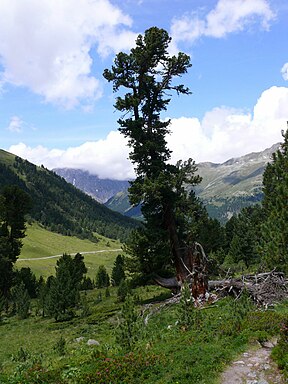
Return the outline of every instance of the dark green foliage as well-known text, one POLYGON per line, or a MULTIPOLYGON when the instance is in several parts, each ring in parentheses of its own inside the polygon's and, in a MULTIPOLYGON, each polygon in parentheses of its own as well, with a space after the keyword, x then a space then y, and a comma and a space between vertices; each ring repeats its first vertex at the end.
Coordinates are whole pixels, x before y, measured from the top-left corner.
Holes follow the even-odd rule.
POLYGON ((127 352, 132 351, 135 344, 140 337, 140 333, 141 325, 140 327, 139 317, 135 305, 135 301, 132 295, 127 295, 122 308, 121 315, 121 321, 116 334, 116 340, 123 350, 127 352))
POLYGON ((120 214, 112 211, 97 202, 89 196, 79 190, 59 176, 43 167, 37 167, 33 164, 16 156, 9 166, 0 164, 0 171, 3 167, 5 175, 0 173, 0 189, 5 186, 10 185, 12 181, 30 196, 33 203, 31 211, 31 217, 49 230, 66 235, 74 235, 80 238, 87 238, 93 241, 98 242, 97 238, 92 234, 95 232, 110 238, 124 240, 132 229, 139 225, 136 221, 124 217, 120 214))
POLYGON ((110 284, 110 279, 108 274, 104 265, 100 265, 97 272, 95 284, 96 288, 104 288, 109 286, 110 284))
POLYGON ((112 271, 111 276, 112 285, 115 286, 119 286, 120 282, 125 279, 124 262, 124 258, 121 254, 117 255, 112 271))
POLYGON ((56 353, 60 356, 64 356, 66 352, 66 343, 65 339, 61 336, 57 341, 54 346, 53 348, 56 353))
POLYGON ((264 193, 263 206, 266 218, 262 226, 262 239, 260 247, 261 253, 266 267, 270 269, 277 268, 275 269, 288 273, 288 211, 287 207, 288 195, 288 128, 286 133, 282 132, 284 140, 279 149, 272 155, 272 162, 267 165, 263 178, 263 191, 264 193))
POLYGON ((108 286, 105 290, 105 297, 107 298, 111 296, 110 291, 108 286))
POLYGON ((89 305, 89 303, 87 299, 86 293, 85 291, 85 296, 84 294, 81 298, 81 317, 85 318, 86 317, 90 315, 91 315, 91 309, 89 305))
POLYGON ((1 325, 2 317, 2 311, 4 310, 5 306, 5 300, 4 296, 0 293, 0 323, 1 325))
POLYGON ((31 298, 36 298, 37 294, 38 287, 38 283, 35 274, 31 271, 30 267, 22 267, 21 269, 16 271, 15 274, 15 280, 16 284, 20 284, 22 281, 28 293, 31 298))
POLYGON ((273 349, 272 354, 273 359, 276 360, 277 363, 280 369, 284 371, 285 377, 288 378, 288 320, 287 315, 286 317, 282 322, 280 330, 280 337, 277 346, 273 349))
POLYGON ((239 299, 234 299, 230 298, 227 300, 228 302, 227 312, 226 312, 225 316, 229 317, 230 321, 225 321, 225 326, 223 329, 223 333, 227 335, 234 335, 240 332, 244 327, 244 322, 248 314, 253 308, 253 304, 251 298, 247 292, 243 292, 239 299))
POLYGON ((90 290, 94 289, 94 284, 90 277, 84 276, 83 279, 81 286, 81 290, 87 291, 85 290, 90 290))
POLYGON ((82 254, 77 253, 73 259, 70 255, 64 254, 57 262, 55 278, 50 279, 49 285, 50 284, 47 302, 48 310, 50 315, 54 316, 55 320, 67 320, 74 316, 73 308, 79 303, 80 297, 79 291, 80 291, 82 279, 87 270, 84 263, 82 254))
POLYGON ((31 202, 29 196, 17 186, 7 186, 2 189, 2 193, 0 196, 0 292, 6 297, 8 297, 9 291, 13 283, 14 274, 13 270, 13 266, 19 256, 22 245, 22 240, 25 235, 25 216, 31 206, 31 202))
POLYGON ((121 281, 117 290, 117 300, 120 302, 124 302, 127 296, 127 295, 131 293, 131 289, 128 281, 126 280, 121 280, 121 281))
POLYGON ((224 246, 227 256, 224 263, 225 267, 235 269, 235 271, 239 270, 243 267, 248 269, 252 266, 259 266, 261 262, 260 256, 258 250, 258 244, 261 234, 260 230, 264 217, 263 209, 260 206, 256 205, 252 207, 245 208, 236 216, 234 216, 227 222, 225 227, 226 239, 224 246))
POLYGON ((23 282, 21 282, 17 285, 15 285, 12 289, 12 302, 13 302, 16 314, 19 318, 20 319, 26 319, 28 316, 30 307, 31 299, 25 286, 23 282))
POLYGON ((48 312, 49 304, 49 290, 51 286, 51 279, 55 278, 51 276, 48 278, 46 284, 42 276, 39 279, 38 283, 37 296, 37 312, 41 310, 42 312, 42 316, 44 317, 47 309, 47 313, 48 312))
POLYGON ((184 75, 191 66, 190 57, 183 53, 170 57, 168 53, 168 49, 171 39, 166 31, 156 27, 152 27, 137 37, 135 47, 127 54, 122 52, 117 55, 111 70, 105 69, 104 74, 105 79, 113 83, 113 91, 128 91, 122 96, 117 97, 115 107, 129 117, 119 119, 120 131, 127 138, 131 148, 130 159, 135 165, 136 178, 131 184, 129 191, 129 198, 132 205, 136 206, 140 204, 145 223, 144 227, 135 232, 125 248, 131 256, 129 265, 134 264, 134 269, 145 275, 169 269, 173 265, 179 276, 184 279, 187 272, 180 261, 188 245, 195 241, 194 234, 194 220, 197 216, 195 209, 196 203, 194 193, 188 193, 185 185, 196 186, 202 179, 195 174, 197 169, 193 160, 180 161, 175 165, 167 163, 171 156, 171 151, 167 148, 166 136, 169 132, 170 120, 161 121, 161 112, 166 110, 170 101, 170 92, 175 91, 179 94, 190 94, 189 89, 175 83, 175 79, 184 75))

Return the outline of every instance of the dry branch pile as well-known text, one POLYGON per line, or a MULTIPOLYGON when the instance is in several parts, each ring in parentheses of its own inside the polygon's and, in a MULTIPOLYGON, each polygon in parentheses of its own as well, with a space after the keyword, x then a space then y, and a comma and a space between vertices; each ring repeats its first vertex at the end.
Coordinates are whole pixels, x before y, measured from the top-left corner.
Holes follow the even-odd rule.
POLYGON ((272 272, 262 273, 254 275, 244 275, 240 278, 231 278, 218 281, 209 281, 209 291, 214 290, 218 296, 234 295, 237 299, 245 289, 258 305, 269 306, 280 302, 288 298, 288 280, 286 280, 282 272, 270 271, 272 272))

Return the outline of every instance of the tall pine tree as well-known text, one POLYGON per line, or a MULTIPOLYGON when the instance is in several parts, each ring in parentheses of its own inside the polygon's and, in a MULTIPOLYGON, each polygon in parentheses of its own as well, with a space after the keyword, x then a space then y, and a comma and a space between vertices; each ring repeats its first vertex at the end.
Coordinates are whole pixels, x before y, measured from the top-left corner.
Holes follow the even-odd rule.
POLYGON ((119 131, 129 139, 129 144, 131 148, 130 159, 135 166, 136 178, 131 184, 129 191, 130 202, 135 205, 142 204, 142 212, 145 219, 144 227, 138 230, 126 248, 134 259, 134 268, 137 264, 144 274, 158 272, 172 265, 176 270, 177 279, 180 284, 187 279, 192 280, 191 269, 200 251, 195 249, 195 239, 191 234, 191 212, 193 208, 194 201, 185 188, 185 183, 194 186, 200 182, 200 177, 195 174, 197 169, 193 160, 180 161, 175 165, 170 164, 171 152, 167 147, 166 136, 169 132, 170 120, 161 119, 161 112, 166 110, 170 101, 170 95, 174 90, 178 95, 191 93, 183 84, 177 85, 175 79, 185 74, 191 65, 189 56, 181 52, 176 56, 169 56, 168 49, 171 39, 166 31, 153 26, 145 32, 144 36, 139 35, 136 41, 136 46, 127 54, 122 52, 117 55, 111 70, 106 69, 103 76, 113 84, 114 92, 124 89, 128 92, 117 98, 115 106, 117 110, 124 112, 126 118, 121 118, 118 122, 120 126, 119 131))
POLYGON ((14 276, 13 267, 20 253, 22 245, 22 240, 25 236, 25 232, 26 228, 25 223, 25 216, 28 212, 31 206, 31 200, 27 194, 17 186, 6 186, 3 190, 0 196, 0 293, 7 297, 10 289, 12 285, 14 276))

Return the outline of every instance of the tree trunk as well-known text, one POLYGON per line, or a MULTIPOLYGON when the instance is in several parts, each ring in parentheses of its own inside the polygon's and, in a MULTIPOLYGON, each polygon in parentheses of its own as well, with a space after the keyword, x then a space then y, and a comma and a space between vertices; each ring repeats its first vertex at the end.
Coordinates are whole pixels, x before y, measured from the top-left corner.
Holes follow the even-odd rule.
POLYGON ((177 232, 174 218, 170 210, 168 210, 166 217, 167 228, 169 235, 176 272, 176 279, 181 287, 185 281, 188 283, 190 287, 192 296, 195 300, 204 299, 208 288, 207 259, 202 246, 198 243, 195 242, 191 245, 180 246, 179 238, 177 232))

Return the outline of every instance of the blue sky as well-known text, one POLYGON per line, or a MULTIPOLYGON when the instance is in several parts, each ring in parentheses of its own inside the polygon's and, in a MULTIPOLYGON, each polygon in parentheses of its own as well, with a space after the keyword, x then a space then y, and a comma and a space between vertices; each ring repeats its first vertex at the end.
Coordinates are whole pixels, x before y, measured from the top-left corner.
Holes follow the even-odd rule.
POLYGON ((168 110, 162 118, 171 117, 171 134, 167 139, 169 147, 173 150, 172 161, 192 157, 196 162, 205 161, 221 162, 254 151, 260 151, 281 140, 281 130, 285 130, 288 117, 288 0, 282 0, 59 0, 0 0, 0 128, 1 140, 0 147, 49 168, 60 167, 75 167, 85 169, 102 177, 121 179, 133 177, 133 168, 127 159, 128 151, 125 140, 117 131, 117 120, 119 116, 113 106, 115 95, 102 76, 103 70, 111 67, 115 54, 133 47, 136 36, 153 25, 166 29, 172 37, 171 54, 183 51, 191 56, 192 67, 182 80, 193 92, 190 96, 174 96, 168 110))

